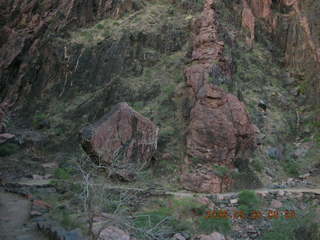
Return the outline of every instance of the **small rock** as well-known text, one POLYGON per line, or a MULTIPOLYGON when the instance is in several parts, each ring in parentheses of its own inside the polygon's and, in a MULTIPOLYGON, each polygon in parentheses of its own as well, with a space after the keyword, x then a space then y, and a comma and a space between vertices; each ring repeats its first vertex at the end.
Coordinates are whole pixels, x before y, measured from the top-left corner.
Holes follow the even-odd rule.
POLYGON ((263 198, 267 196, 267 193, 265 192, 258 192, 257 194, 261 197, 263 198))
POLYGON ((217 232, 213 232, 212 234, 208 235, 199 235, 197 238, 197 239, 202 240, 225 240, 225 237, 221 234, 217 232))
POLYGON ((33 176, 32 174, 32 179, 37 180, 46 180, 52 177, 52 175, 51 174, 47 174, 43 176, 34 174, 33 176))
POLYGON ((9 140, 14 138, 15 136, 15 135, 7 133, 2 133, 4 134, 0 134, 0 144, 7 142, 9 140))
POLYGON ((310 177, 310 173, 305 173, 307 174, 300 175, 299 178, 301 179, 305 179, 309 177, 310 177))
POLYGON ((288 178, 287 181, 288 185, 289 184, 294 182, 294 179, 292 178, 288 178))
POLYGON ((303 193, 301 192, 297 192, 299 193, 295 193, 295 197, 299 199, 303 198, 303 193))
POLYGON ((41 164, 42 167, 47 168, 58 168, 58 163, 56 162, 48 162, 50 163, 45 163, 41 164))
POLYGON ((186 240, 184 236, 182 234, 178 233, 177 233, 173 236, 172 240, 186 240))
POLYGON ((34 200, 33 203, 33 205, 39 206, 40 207, 51 208, 51 205, 45 202, 46 201, 38 200, 34 200))
POLYGON ((42 216, 42 213, 38 211, 33 210, 33 211, 30 212, 30 217, 33 217, 31 218, 36 217, 42 216))
POLYGON ((113 226, 110 226, 101 231, 98 239, 101 240, 130 240, 130 238, 129 234, 118 228, 113 226))
POLYGON ((281 202, 278 200, 273 199, 271 202, 271 208, 281 208, 283 206, 282 202, 281 202))
POLYGON ((208 206, 209 209, 212 210, 216 208, 216 205, 212 202, 210 202, 208 206))
POLYGON ((209 205, 210 201, 207 197, 201 197, 197 199, 198 202, 204 205, 209 205))
POLYGON ((281 190, 279 191, 278 192, 279 197, 280 196, 284 196, 285 194, 285 192, 281 190))
POLYGON ((237 204, 238 203, 238 199, 231 199, 230 202, 232 204, 237 204))
POLYGON ((217 198, 218 201, 221 201, 225 199, 226 198, 222 195, 218 195, 217 198))

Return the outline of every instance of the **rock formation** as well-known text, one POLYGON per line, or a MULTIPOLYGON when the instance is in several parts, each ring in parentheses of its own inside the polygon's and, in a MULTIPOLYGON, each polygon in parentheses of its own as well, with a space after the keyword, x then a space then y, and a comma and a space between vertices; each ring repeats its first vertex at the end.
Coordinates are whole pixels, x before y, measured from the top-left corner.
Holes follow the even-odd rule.
POLYGON ((193 43, 192 64, 185 69, 185 76, 187 85, 191 90, 194 101, 190 116, 190 121, 186 137, 187 153, 186 162, 188 166, 186 171, 182 177, 182 184, 188 189, 200 192, 220 192, 227 189, 230 185, 231 181, 229 177, 220 176, 214 173, 213 166, 215 164, 229 168, 234 168, 234 161, 238 158, 254 148, 255 142, 255 134, 256 128, 251 123, 243 103, 234 96, 225 92, 225 91, 210 83, 210 79, 215 77, 212 70, 218 65, 226 75, 230 75, 229 67, 223 56, 224 43, 218 40, 217 29, 216 16, 214 8, 214 0, 207 0, 204 5, 204 9, 200 18, 196 21, 194 29, 196 29, 193 43), (200 162, 195 169, 191 170, 191 165, 195 165, 195 162, 200 162))
POLYGON ((118 103, 113 109, 113 110, 104 116, 97 122, 81 130, 81 143, 83 148, 96 163, 109 166, 112 173, 117 175, 126 180, 132 179, 137 170, 141 169, 149 163, 157 147, 158 128, 148 119, 132 109, 127 103, 118 103))
MULTIPOLYGON (((46 49, 46 45, 52 36, 52 34, 59 34, 70 28, 82 27, 107 17, 118 17, 129 11, 133 8, 133 2, 130 0, 121 1, 109 0, 80 1, 68 0, 55 0, 40 2, 35 0, 31 1, 23 0, 6 0, 0 2, 0 85, 1 83, 0 93, 5 99, 14 104, 22 95, 26 95, 33 91, 32 84, 28 79, 31 75, 36 76, 41 73, 41 63, 38 59, 44 52, 49 64, 56 64, 50 61, 48 54, 51 49, 46 49)), ((45 87, 50 84, 48 79, 42 84, 37 83, 37 88, 45 87)), ((47 66, 45 71, 49 71, 47 66)))
POLYGON ((314 70, 320 67, 320 41, 319 37, 320 29, 314 20, 319 11, 319 5, 315 2, 310 1, 288 0, 279 0, 275 1, 267 0, 242 0, 242 25, 247 32, 246 40, 248 45, 252 45, 256 34, 255 26, 259 21, 272 36, 274 40, 281 46, 284 52, 286 65, 293 72, 299 74, 303 74, 305 79, 307 79, 312 86, 309 90, 309 94, 316 97, 310 100, 316 104, 320 102, 319 96, 320 90, 320 74, 314 70))

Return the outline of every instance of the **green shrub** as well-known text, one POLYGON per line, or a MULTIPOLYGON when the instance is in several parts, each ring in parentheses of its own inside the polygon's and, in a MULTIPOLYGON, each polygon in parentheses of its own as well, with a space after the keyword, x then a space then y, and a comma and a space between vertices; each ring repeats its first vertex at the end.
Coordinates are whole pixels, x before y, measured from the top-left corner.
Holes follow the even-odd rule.
POLYGON ((198 228, 200 232, 207 234, 209 234, 215 231, 220 232, 225 234, 229 232, 231 229, 231 220, 227 218, 226 219, 222 218, 209 218, 201 217, 199 223, 198 228))
POLYGON ((138 102, 134 102, 133 105, 133 109, 139 112, 139 111, 143 110, 144 105, 143 101, 136 101, 138 102))
POLYGON ((70 172, 72 172, 68 169, 62 168, 57 168, 54 173, 54 175, 56 178, 66 180, 70 178, 70 172))
POLYGON ((320 240, 320 224, 316 220, 316 216, 311 213, 308 213, 303 216, 299 214, 294 218, 286 219, 283 216, 278 219, 272 221, 272 226, 270 231, 263 233, 263 240, 298 240, 302 239, 315 240, 320 240))
POLYGON ((84 40, 88 41, 92 41, 93 39, 93 34, 91 32, 85 31, 84 32, 80 32, 80 36, 84 38, 84 40))
POLYGON ((43 113, 36 113, 33 118, 32 123, 32 124, 34 128, 39 128, 43 121, 45 121, 47 119, 47 115, 43 113))
POLYGON ((135 237, 139 237, 139 239, 151 239, 149 238, 145 238, 145 233, 152 233, 156 235, 161 239, 165 239, 163 235, 172 235, 177 232, 190 232, 191 234, 192 228, 192 223, 184 219, 177 219, 174 215, 174 210, 166 207, 162 207, 155 210, 141 212, 139 215, 136 215, 133 223, 135 228, 139 230, 139 234, 135 237))
POLYGON ((213 167, 215 172, 219 177, 223 177, 229 174, 230 172, 230 171, 227 167, 218 165, 214 165, 213 167))
POLYGON ((50 214, 52 218, 53 219, 58 222, 59 222, 61 226, 67 230, 72 230, 80 227, 80 224, 78 220, 75 216, 71 215, 71 212, 68 210, 66 209, 54 208, 50 214))
POLYGON ((254 159, 251 164, 255 171, 256 170, 258 172, 262 172, 263 168, 263 164, 262 161, 258 159, 254 159))
POLYGON ((181 199, 174 199, 173 202, 173 208, 180 216, 184 217, 192 215, 205 215, 207 208, 207 206, 205 205, 200 203, 193 198, 183 198, 181 199))
POLYGON ((151 228, 163 221, 166 218, 171 218, 171 212, 172 212, 170 208, 163 207, 156 210, 144 212, 136 216, 136 218, 134 222, 135 227, 140 228, 146 229, 151 228))
POLYGON ((252 211, 257 210, 258 210, 261 204, 261 201, 254 191, 248 190, 244 190, 240 192, 239 197, 239 205, 240 203, 239 210, 240 210, 244 211, 247 215, 251 213, 252 211))
POLYGON ((97 23, 96 28, 101 30, 102 29, 104 28, 103 24, 98 24, 97 23))
POLYGON ((299 176, 299 167, 298 163, 293 160, 288 160, 282 163, 282 167, 286 173, 290 176, 295 177, 299 176))
POLYGON ((15 144, 11 143, 7 143, 0 145, 0 156, 3 157, 11 155, 15 153, 19 150, 19 146, 15 144))

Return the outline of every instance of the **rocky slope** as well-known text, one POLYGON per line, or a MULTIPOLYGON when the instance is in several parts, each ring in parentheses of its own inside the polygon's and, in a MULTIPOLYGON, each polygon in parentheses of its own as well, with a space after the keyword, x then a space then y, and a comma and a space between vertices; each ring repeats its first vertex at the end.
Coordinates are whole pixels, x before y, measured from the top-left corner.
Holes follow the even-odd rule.
MULTIPOLYGON (((37 176, 48 178, 48 173, 63 179, 75 173, 69 169, 79 168, 79 158, 90 162, 79 145, 78 133, 88 125, 95 128, 88 139, 81 139, 85 149, 95 160, 104 158, 104 169, 114 167, 115 161, 106 155, 108 151, 115 155, 120 146, 126 156, 121 164, 120 179, 132 181, 129 165, 137 163, 133 185, 144 186, 154 185, 174 190, 186 189, 193 192, 222 192, 237 189, 271 186, 288 178, 306 173, 316 178, 319 161, 319 74, 317 70, 320 64, 319 35, 320 31, 317 20, 320 4, 310 0, 245 0, 239 1, 223 0, 147 0, 143 1, 127 0, 122 1, 110 0, 75 1, 53 0, 48 1, 6 0, 0 3, 0 177, 4 181, 37 176), (124 110, 112 111, 120 102, 126 102, 124 110), (155 144, 148 146, 143 145, 149 139, 149 129, 155 144), (113 141, 116 135, 119 141, 113 141)), ((103 173, 97 174, 106 184, 109 180, 103 173)))
MULTIPOLYGON (((304 133, 304 123, 314 121, 312 105, 308 96, 316 96, 317 74, 314 70, 318 63, 318 40, 316 36, 317 28, 313 26, 313 10, 318 6, 303 2, 279 1, 205 2, 203 12, 196 1, 182 2, 159 1, 139 3, 135 1, 103 1, 87 3, 56 1, 45 3, 19 1, 3 3, 1 18, 2 33, 1 46, 1 86, 2 106, 1 115, 2 133, 9 118, 4 116, 9 110, 17 112, 17 119, 15 127, 44 127, 42 133, 50 138, 49 148, 74 151, 77 140, 76 134, 81 127, 98 119, 115 104, 126 101, 160 127, 159 150, 158 159, 169 159, 178 170, 182 166, 183 182, 197 187, 187 187, 204 191, 221 191, 220 187, 200 187, 196 182, 214 181, 214 185, 223 185, 215 170, 211 166, 215 164, 232 169, 237 168, 247 169, 247 163, 256 143, 260 144, 256 158, 271 158, 293 153, 290 145, 278 150, 272 143, 294 141, 291 135, 300 133, 302 139, 311 135, 309 127, 304 133), (198 164, 198 174, 188 173, 189 166, 198 164), (293 51, 291 46, 301 46, 301 50, 293 51), (281 132, 288 136, 279 136, 276 132, 281 132), (180 122, 179 126, 174 125, 175 120, 180 122)), ((264 182, 269 182, 268 178, 281 175, 281 168, 275 168, 277 172, 261 176, 264 182)))

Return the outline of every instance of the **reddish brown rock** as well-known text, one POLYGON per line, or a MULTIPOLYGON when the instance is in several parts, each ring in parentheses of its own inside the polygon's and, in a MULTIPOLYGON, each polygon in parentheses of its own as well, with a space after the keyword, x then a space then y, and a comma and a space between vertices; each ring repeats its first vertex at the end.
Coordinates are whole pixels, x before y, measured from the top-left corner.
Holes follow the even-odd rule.
POLYGON ((7 133, 3 133, 1 134, 0 135, 0 144, 7 142, 9 140, 14 138, 15 136, 15 135, 7 133))
POLYGON ((190 114, 190 122, 186 133, 187 156, 185 160, 188 167, 184 166, 181 180, 184 187, 189 190, 200 192, 207 192, 216 193, 224 191, 228 189, 233 181, 230 178, 219 176, 212 170, 213 165, 216 164, 229 168, 234 168, 234 161, 239 157, 243 157, 246 153, 254 149, 255 143, 255 134, 256 128, 251 123, 243 103, 239 101, 236 97, 208 82, 212 71, 217 64, 222 70, 224 75, 230 76, 231 72, 228 65, 223 57, 224 43, 218 39, 216 17, 214 9, 214 0, 207 0, 204 5, 204 9, 202 15, 195 23, 195 37, 193 43, 192 64, 185 69, 185 78, 188 87, 192 89, 195 101, 190 114), (195 170, 194 164, 200 160, 199 169, 195 170))
POLYGON ((255 17, 253 14, 251 9, 248 5, 247 1, 243 0, 243 4, 242 19, 242 24, 243 28, 247 29, 246 40, 247 44, 250 46, 251 46, 254 40, 255 34, 255 17))
POLYGON ((115 106, 111 112, 107 114, 99 121, 81 130, 81 143, 84 149, 96 163, 104 164, 116 169, 116 173, 124 179, 129 180, 136 170, 142 168, 148 164, 157 147, 158 129, 151 121, 132 109, 127 103, 120 103, 115 106))
POLYGON ((198 100, 191 112, 191 119, 187 136, 187 152, 190 156, 194 156, 208 161, 212 163, 222 163, 230 166, 235 159, 238 153, 254 147, 254 141, 255 129, 251 124, 247 113, 244 104, 239 101, 234 95, 224 93, 220 88, 206 85, 209 89, 208 91, 217 93, 215 99, 207 93, 206 97, 198 99, 198 100))
MULTIPOLYGON (((0 76, 1 86, 0 93, 4 99, 8 99, 15 104, 17 100, 22 101, 21 96, 29 94, 31 90, 31 86, 26 79, 28 75, 27 70, 34 69, 37 73, 42 66, 37 64, 37 60, 40 55, 44 54, 43 58, 50 62, 49 54, 49 49, 42 50, 42 47, 47 46, 48 36, 49 35, 64 31, 70 28, 84 27, 88 25, 108 17, 112 17, 116 18, 133 9, 133 0, 127 0, 120 1, 114 0, 98 0, 86 1, 64 0, 33 1, 25 0, 4 0, 0 2, 0 21, 1 25, 0 34, 0 76)), ((43 85, 49 85, 53 83, 45 82, 43 85)), ((42 89, 40 82, 36 87, 42 89)), ((57 60, 53 60, 54 65, 57 60)), ((46 81, 52 81, 51 78, 46 81)))
POLYGON ((192 191, 199 192, 214 193, 218 193, 226 191, 229 187, 232 182, 232 180, 228 177, 221 177, 219 176, 213 171, 212 166, 202 166, 202 169, 193 170, 189 172, 183 173, 181 177, 181 180, 185 189, 192 191))
MULTIPOLYGON (((249 4, 253 12, 253 13, 256 17, 263 18, 269 18, 272 13, 271 9, 272 1, 273 0, 249 0, 249 4)), ((245 1, 247 0, 243 0, 245 1)))
POLYGON ((286 63, 291 67, 302 67, 296 65, 303 65, 311 60, 315 61, 319 67, 320 61, 320 52, 319 41, 313 36, 314 34, 311 29, 312 27, 310 23, 312 22, 306 14, 304 8, 308 4, 300 4, 300 1, 296 0, 282 0, 277 3, 283 8, 286 7, 290 9, 287 13, 280 14, 272 9, 272 0, 242 0, 243 9, 242 12, 242 26, 249 32, 247 39, 248 44, 251 45, 255 37, 255 29, 254 31, 255 22, 262 18, 265 22, 265 27, 279 39, 285 39, 286 42, 280 43, 284 46, 286 53, 286 63), (290 27, 287 31, 282 31, 280 32, 276 29, 280 28, 283 22, 287 22, 290 27), (302 49, 298 52, 297 46, 302 49), (280 36, 286 33, 286 36, 280 36), (302 41, 298 43, 295 41, 302 41))

